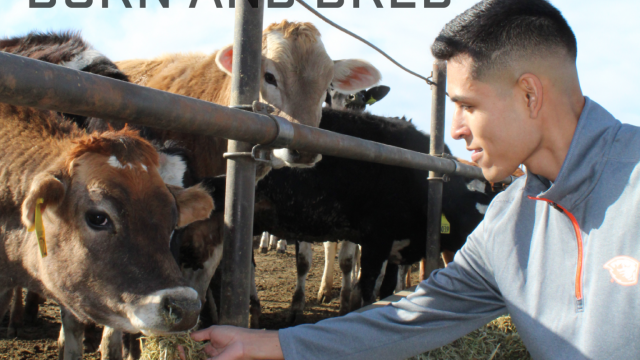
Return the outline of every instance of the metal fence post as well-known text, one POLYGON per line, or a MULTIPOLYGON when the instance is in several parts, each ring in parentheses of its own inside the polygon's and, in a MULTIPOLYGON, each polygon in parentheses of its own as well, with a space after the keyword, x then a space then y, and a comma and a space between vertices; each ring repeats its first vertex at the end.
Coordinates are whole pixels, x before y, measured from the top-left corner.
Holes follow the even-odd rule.
MULTIPOLYGON (((224 248, 221 269, 222 273, 220 319, 220 324, 248 327, 249 321, 249 303, 251 271, 253 221, 255 190, 255 181, 256 167, 255 162, 250 156, 228 158, 227 163, 226 200, 224 220, 224 248)), ((254 1, 242 0, 236 3, 231 93, 230 106, 249 104, 259 99, 261 69, 262 35, 264 4, 263 0, 254 1), (254 8, 256 1, 258 6, 254 8)), ((244 142, 228 141, 228 153, 251 152, 252 145, 244 142)))
MULTIPOLYGON (((427 221, 427 240, 424 276, 423 280, 427 278, 433 270, 439 268, 440 244, 442 205, 443 173, 429 171, 429 178, 428 202, 427 221)), ((441 155, 444 151, 444 137, 446 82, 446 62, 442 61, 435 61, 433 67, 433 81, 438 85, 432 85, 432 104, 431 121, 430 144, 430 155, 441 155)))

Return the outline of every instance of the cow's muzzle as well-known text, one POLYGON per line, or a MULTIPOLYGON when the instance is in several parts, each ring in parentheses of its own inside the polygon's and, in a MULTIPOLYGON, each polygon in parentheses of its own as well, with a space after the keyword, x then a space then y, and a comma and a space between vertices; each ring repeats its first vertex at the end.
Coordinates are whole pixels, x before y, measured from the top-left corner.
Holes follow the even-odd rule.
POLYGON ((133 307, 129 312, 129 318, 132 324, 146 335, 151 334, 162 334, 186 331, 196 326, 201 309, 201 303, 197 293, 194 289, 186 287, 177 287, 156 292, 141 299, 137 306, 133 307))
POLYGON ((284 166, 291 167, 295 167, 308 168, 313 167, 316 163, 322 159, 322 155, 318 154, 314 154, 305 152, 300 152, 296 150, 288 149, 284 148, 282 149, 277 149, 273 150, 272 157, 272 166, 275 168, 280 168, 284 166))

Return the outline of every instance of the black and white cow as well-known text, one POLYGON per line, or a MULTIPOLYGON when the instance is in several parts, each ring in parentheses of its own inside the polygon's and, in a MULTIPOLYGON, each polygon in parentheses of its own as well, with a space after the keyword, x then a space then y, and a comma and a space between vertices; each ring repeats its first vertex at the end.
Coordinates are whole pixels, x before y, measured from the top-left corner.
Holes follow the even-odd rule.
MULTIPOLYGON (((325 102, 325 108, 329 108, 337 110, 349 110, 359 112, 365 111, 366 105, 370 106, 383 99, 390 92, 390 87, 383 85, 379 85, 356 93, 348 94, 342 93, 331 86, 327 91, 325 102)), ((265 231, 261 236, 259 248, 262 253, 266 253, 270 250, 277 250, 277 253, 286 253, 287 241, 277 237, 265 231)), ((329 271, 331 278, 327 278, 327 273, 328 269, 333 267, 333 262, 327 262, 325 268, 325 276, 323 276, 323 284, 319 296, 326 300, 331 300, 325 295, 321 295, 326 284, 333 283, 332 277, 333 271, 329 271)), ((335 244, 325 246, 325 252, 327 256, 332 254, 335 258, 336 249, 335 244)))
POLYGON ((356 93, 348 94, 343 93, 331 87, 328 89, 325 101, 326 105, 325 107, 340 110, 351 110, 362 113, 367 105, 372 105, 384 98, 389 93, 390 89, 388 86, 380 85, 356 93))
MULTIPOLYGON (((301 314, 304 304, 304 282, 310 266, 309 242, 348 240, 362 246, 361 276, 352 294, 341 293, 341 312, 344 313, 374 301, 374 286, 384 262, 388 259, 397 264, 409 264, 419 261, 426 251, 426 207, 428 200, 428 172, 327 156, 312 169, 282 169, 273 171, 258 184, 256 191, 256 211, 254 221, 254 233, 267 231, 277 236, 302 241, 296 250, 298 266, 299 282, 292 304, 293 319, 301 314), (345 302, 350 298, 351 304, 345 302)), ((367 114, 325 109, 320 128, 425 153, 429 151, 429 137, 419 131, 409 122, 395 118, 385 118, 367 114)), ((451 233, 442 235, 442 249, 457 251, 466 240, 467 236, 482 219, 492 195, 485 192, 484 182, 454 177, 444 185, 443 212, 451 224, 451 233)), ((345 265, 343 269, 343 279, 348 278, 351 268, 345 265)))

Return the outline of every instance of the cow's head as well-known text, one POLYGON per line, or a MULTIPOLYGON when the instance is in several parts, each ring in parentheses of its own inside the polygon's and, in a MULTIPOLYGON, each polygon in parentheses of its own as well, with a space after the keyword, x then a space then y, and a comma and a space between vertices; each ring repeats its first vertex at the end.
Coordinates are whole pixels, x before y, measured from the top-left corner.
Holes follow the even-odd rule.
MULTIPOLYGON (((326 97, 326 92, 330 85, 344 93, 354 93, 376 84, 381 78, 379 71, 368 62, 355 59, 332 61, 325 49, 317 29, 311 23, 298 23, 284 21, 270 25, 263 33, 262 80, 260 91, 260 100, 270 104, 277 108, 276 114, 294 122, 318 128, 321 119, 322 105, 326 97)), ((279 160, 283 165, 308 167, 320 160, 321 156, 287 149, 278 149, 273 152, 276 164, 279 160)), ((224 71, 231 75, 233 47, 229 45, 218 52, 216 56, 216 63, 224 71)))
POLYGON ((362 113, 367 105, 372 105, 384 98, 390 90, 389 86, 379 85, 371 88, 367 90, 363 90, 355 93, 345 94, 340 92, 332 87, 328 89, 325 102, 329 108, 340 110, 351 110, 362 113))
POLYGON ((43 200, 43 220, 49 256, 41 258, 37 250, 37 245, 33 245, 33 260, 46 290, 81 319, 88 319, 119 329, 132 332, 161 333, 187 330, 196 325, 201 305, 195 290, 187 286, 169 250, 170 239, 174 229, 208 217, 213 208, 212 199, 202 187, 196 186, 187 189, 165 184, 160 176, 158 155, 152 146, 130 129, 82 137, 60 162, 36 176, 22 206, 22 221, 27 228, 33 225, 35 208, 39 198, 43 200))

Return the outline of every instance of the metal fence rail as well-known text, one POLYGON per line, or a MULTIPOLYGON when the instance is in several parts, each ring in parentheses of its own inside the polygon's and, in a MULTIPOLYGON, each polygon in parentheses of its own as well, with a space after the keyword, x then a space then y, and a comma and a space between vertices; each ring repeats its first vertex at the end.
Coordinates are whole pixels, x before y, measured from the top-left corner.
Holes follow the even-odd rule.
MULTIPOLYGON (((278 130, 276 124, 266 116, 235 109, 196 99, 157 90, 96 75, 82 72, 40 61, 0 52, 0 102, 93 117, 180 132, 214 136, 256 144, 268 144, 276 138, 278 130)), ((451 160, 327 131, 293 123, 294 135, 289 148, 308 152, 430 171, 451 175, 459 175, 471 178, 484 179, 480 169, 451 160)), ((514 180, 510 177, 504 180, 507 185, 514 180)))

